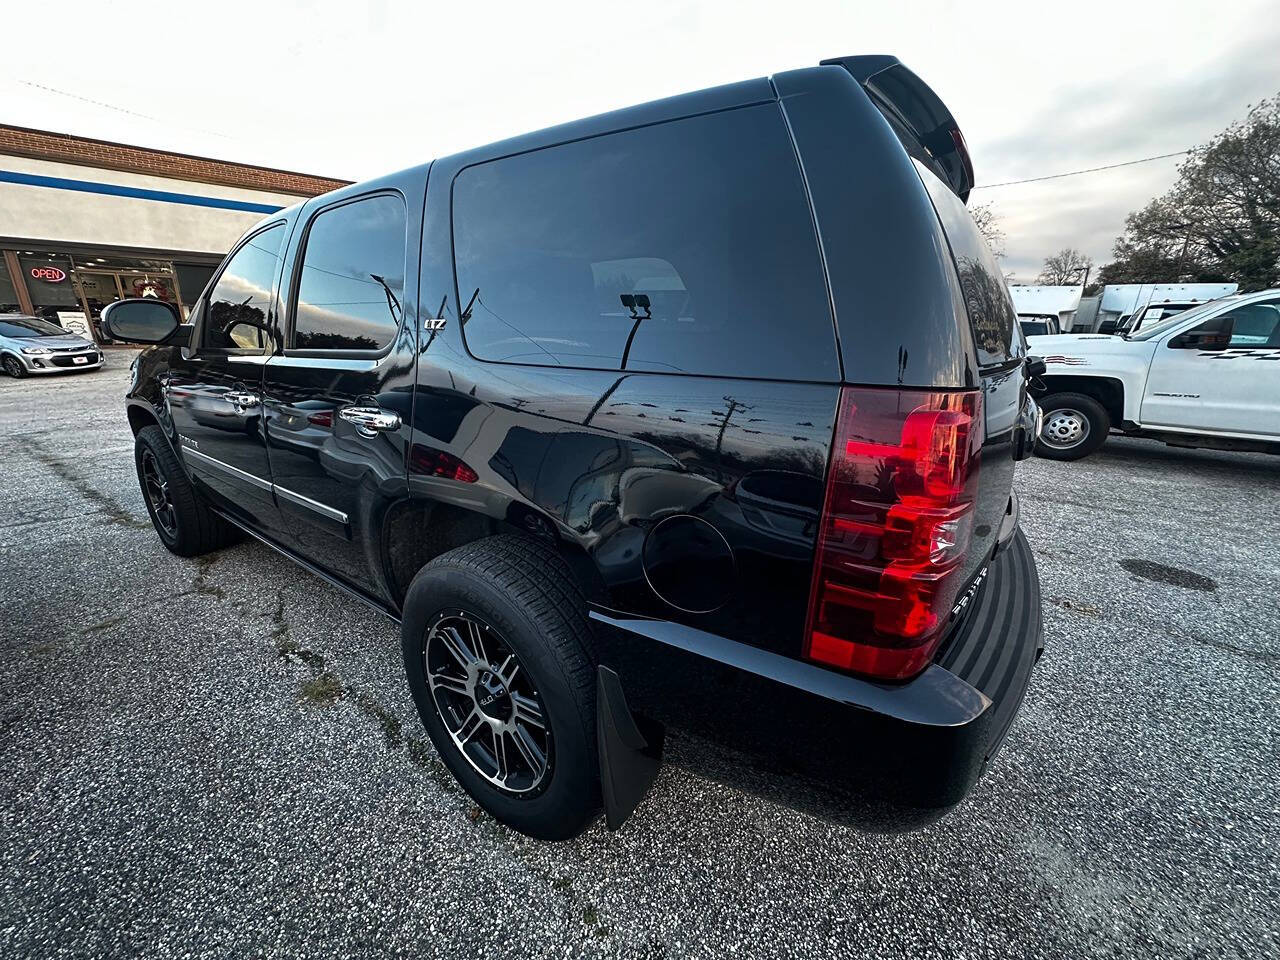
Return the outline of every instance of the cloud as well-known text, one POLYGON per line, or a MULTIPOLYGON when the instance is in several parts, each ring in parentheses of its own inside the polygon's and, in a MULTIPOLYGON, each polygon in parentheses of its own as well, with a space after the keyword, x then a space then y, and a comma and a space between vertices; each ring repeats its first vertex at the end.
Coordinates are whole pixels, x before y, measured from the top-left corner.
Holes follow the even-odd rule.
MULTIPOLYGON (((1275 51, 1280 48, 1280 22, 1267 20, 1236 46, 1214 50, 1205 64, 1154 76, 1134 66, 1118 78, 1098 79, 1060 88, 1033 112, 1020 117, 1016 132, 972 146, 979 184, 1037 176, 1134 160, 1200 145, 1246 113, 1248 104, 1280 92, 1275 51)), ((1100 265, 1110 259, 1112 242, 1123 231, 1123 218, 1172 186, 1181 157, 1067 178, 974 191, 974 201, 993 204, 1006 236, 1004 268, 1022 279, 1033 277, 1047 256, 1066 245, 1082 249, 1100 265)))

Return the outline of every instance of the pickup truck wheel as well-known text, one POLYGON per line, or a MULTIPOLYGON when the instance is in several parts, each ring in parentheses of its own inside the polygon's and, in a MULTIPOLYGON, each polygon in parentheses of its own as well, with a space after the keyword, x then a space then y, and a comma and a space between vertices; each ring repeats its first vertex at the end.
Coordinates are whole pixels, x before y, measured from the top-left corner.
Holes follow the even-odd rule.
POLYGON ((240 531, 213 512, 195 490, 160 427, 153 425, 141 428, 135 439, 135 460, 141 491, 154 527, 165 547, 177 555, 187 557, 202 555, 224 547, 241 539, 240 531))
POLYGON ((1110 429, 1110 417, 1100 403, 1090 396, 1074 393, 1049 394, 1040 404, 1043 415, 1043 423, 1034 451, 1041 457, 1063 461, 1078 460, 1093 453, 1105 443, 1110 429))
POLYGON ((423 722, 444 764, 480 806, 509 827, 541 840, 562 840, 578 835, 597 815, 601 804, 595 734, 595 684, 585 603, 561 558, 550 548, 521 537, 504 535, 483 539, 447 552, 420 569, 407 590, 402 617, 402 650, 410 689, 423 722))

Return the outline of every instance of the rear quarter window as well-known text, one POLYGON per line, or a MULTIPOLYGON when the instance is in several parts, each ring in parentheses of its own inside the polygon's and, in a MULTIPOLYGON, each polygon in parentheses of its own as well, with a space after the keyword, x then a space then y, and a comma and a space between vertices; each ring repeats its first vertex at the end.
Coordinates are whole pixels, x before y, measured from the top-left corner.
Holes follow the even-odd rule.
POLYGON ((1006 363, 1025 355, 1024 340, 1019 334, 1016 312, 999 265, 964 204, 955 193, 934 174, 917 161, 915 165, 929 194, 951 248, 973 334, 980 367, 1006 363))
POLYGON ((457 175, 453 192, 455 256, 460 300, 464 307, 463 332, 469 350, 480 359, 526 364, 804 380, 838 380, 839 372, 829 301, 807 198, 779 106, 766 104, 591 138, 475 165, 457 175))

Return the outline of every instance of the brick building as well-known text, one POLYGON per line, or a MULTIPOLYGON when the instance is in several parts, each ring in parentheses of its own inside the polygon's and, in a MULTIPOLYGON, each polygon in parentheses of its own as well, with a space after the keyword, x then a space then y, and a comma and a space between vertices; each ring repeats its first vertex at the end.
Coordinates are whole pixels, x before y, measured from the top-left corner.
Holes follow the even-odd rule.
POLYGON ((0 312, 33 313, 69 328, 98 335, 96 321, 103 305, 121 297, 153 295, 176 302, 186 315, 224 253, 245 230, 268 213, 343 185, 344 181, 0 124, 0 312))

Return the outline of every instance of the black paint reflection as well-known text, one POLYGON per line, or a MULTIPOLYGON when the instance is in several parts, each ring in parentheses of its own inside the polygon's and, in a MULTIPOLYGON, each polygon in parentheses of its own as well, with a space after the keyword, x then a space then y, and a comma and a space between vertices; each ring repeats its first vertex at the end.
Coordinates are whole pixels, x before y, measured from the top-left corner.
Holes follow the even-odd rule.
POLYGON ((557 539, 566 551, 580 552, 599 575, 604 593, 596 601, 614 610, 676 620, 791 654, 798 652, 809 588, 810 560, 821 505, 826 456, 838 392, 837 387, 577 371, 568 374, 528 367, 478 367, 474 361, 438 368, 423 359, 414 407, 415 441, 448 454, 477 474, 474 484, 410 478, 412 492, 485 512, 490 516, 557 539))

